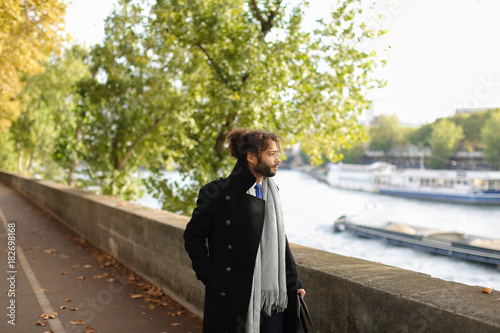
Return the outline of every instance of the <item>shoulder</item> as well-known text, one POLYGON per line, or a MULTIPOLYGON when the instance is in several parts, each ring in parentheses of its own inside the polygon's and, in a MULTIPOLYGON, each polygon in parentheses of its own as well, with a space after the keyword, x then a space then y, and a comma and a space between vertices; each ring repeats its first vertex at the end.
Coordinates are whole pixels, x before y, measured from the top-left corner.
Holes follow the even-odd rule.
POLYGON ((209 198, 214 198, 220 194, 227 186, 228 181, 228 178, 218 178, 204 185, 200 190, 200 196, 205 196, 209 198))

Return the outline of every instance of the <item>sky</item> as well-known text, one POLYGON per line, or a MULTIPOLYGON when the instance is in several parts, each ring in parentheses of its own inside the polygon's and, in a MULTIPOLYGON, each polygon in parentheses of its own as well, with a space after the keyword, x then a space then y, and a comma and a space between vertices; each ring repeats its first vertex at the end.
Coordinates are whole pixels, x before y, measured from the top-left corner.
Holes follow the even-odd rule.
MULTIPOLYGON (((384 88, 369 93, 368 98, 373 101, 375 114, 396 114, 403 123, 413 125, 428 123, 436 119, 453 115, 456 108, 477 108, 500 107, 500 20, 497 15, 500 11, 500 0, 363 0, 365 10, 362 16, 368 26, 376 30, 388 30, 382 37, 369 40, 360 47, 368 51, 374 49, 383 58, 387 60, 385 67, 374 72, 375 76, 388 82, 384 88)), ((104 36, 104 20, 117 2, 116 0, 73 0, 67 9, 66 29, 76 40, 89 46, 101 42, 104 36)), ((315 20, 328 14, 332 5, 338 0, 310 0, 306 24, 313 25, 315 20)))

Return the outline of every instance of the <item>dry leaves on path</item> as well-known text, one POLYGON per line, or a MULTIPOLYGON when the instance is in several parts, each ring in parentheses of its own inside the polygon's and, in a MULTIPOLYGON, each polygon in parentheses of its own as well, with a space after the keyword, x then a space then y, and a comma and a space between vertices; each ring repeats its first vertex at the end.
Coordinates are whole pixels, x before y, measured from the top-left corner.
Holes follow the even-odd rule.
POLYGON ((47 321, 45 320, 41 321, 39 321, 34 324, 40 326, 42 327, 47 325, 47 321))
POLYGON ((43 313, 37 316, 37 317, 41 317, 45 320, 50 319, 55 319, 58 315, 58 313, 56 312, 54 312, 50 314, 45 314, 43 313))
POLYGON ((81 319, 77 320, 79 321, 71 321, 70 324, 75 325, 82 325, 86 323, 81 319))

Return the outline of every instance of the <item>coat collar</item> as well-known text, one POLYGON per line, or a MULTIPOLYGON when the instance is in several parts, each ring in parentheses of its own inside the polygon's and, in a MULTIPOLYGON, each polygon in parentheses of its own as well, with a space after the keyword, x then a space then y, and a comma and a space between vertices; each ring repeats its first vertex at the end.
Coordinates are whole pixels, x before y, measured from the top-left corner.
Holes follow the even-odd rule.
POLYGON ((244 163, 237 162, 234 167, 229 177, 232 184, 237 188, 244 192, 245 192, 256 182, 256 178, 253 174, 249 169, 247 165, 243 164, 244 163))

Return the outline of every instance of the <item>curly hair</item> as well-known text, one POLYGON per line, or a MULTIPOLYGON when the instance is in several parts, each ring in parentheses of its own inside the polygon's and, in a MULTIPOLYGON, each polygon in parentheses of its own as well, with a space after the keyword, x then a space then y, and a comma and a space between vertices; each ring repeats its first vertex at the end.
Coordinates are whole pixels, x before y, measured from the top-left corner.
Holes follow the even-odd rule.
POLYGON ((280 141, 281 139, 277 134, 261 130, 255 130, 249 131, 244 128, 237 128, 230 131, 226 137, 229 143, 229 151, 232 157, 235 157, 241 163, 247 164, 247 155, 249 152, 259 157, 268 147, 270 141, 274 141, 281 152, 281 145, 280 141))

